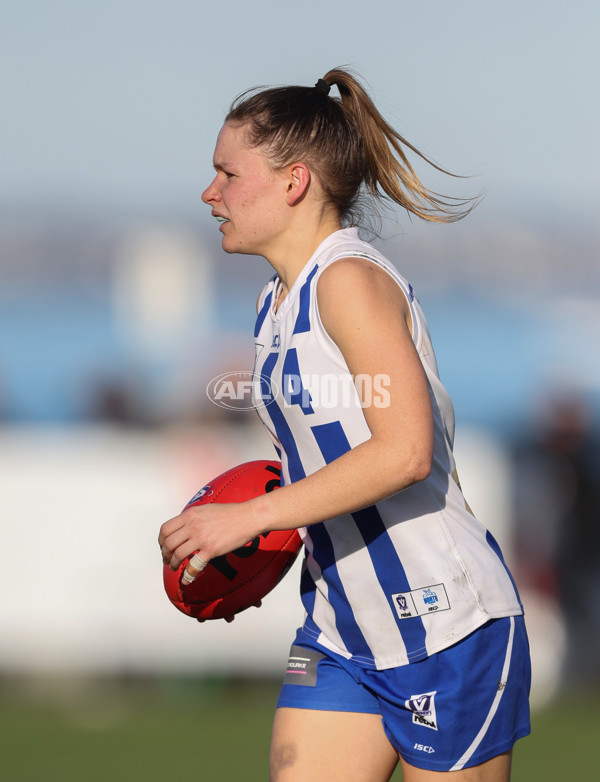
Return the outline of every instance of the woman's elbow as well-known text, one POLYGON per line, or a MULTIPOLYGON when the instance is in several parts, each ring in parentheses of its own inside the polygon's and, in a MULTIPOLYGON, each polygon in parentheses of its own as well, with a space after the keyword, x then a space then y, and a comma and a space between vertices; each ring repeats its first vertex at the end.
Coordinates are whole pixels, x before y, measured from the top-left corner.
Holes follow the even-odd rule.
POLYGON ((387 465, 389 475, 394 485, 394 493, 410 487, 427 479, 431 473, 432 465, 432 455, 425 453, 414 453, 408 458, 405 456, 396 461, 391 459, 387 465))
POLYGON ((411 467, 410 474, 411 479, 410 483, 412 484, 421 482, 427 479, 431 473, 432 463, 431 457, 424 456, 421 458, 415 460, 411 467))
POLYGON ((426 480, 431 473, 433 460, 433 444, 423 439, 419 438, 410 443, 405 442, 403 447, 398 447, 398 443, 389 442, 386 448, 379 455, 380 475, 392 485, 394 493, 426 480))
POLYGON ((405 473, 407 480, 407 485, 415 484, 423 481, 427 479, 431 473, 433 458, 433 444, 419 442, 411 449, 409 458, 405 466, 405 473))

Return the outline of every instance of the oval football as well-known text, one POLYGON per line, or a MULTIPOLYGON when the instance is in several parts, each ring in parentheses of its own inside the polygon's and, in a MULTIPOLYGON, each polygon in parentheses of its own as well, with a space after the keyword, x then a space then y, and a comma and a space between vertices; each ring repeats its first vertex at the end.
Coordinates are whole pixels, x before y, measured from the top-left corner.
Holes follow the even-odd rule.
MULTIPOLYGON (((296 529, 264 533, 242 547, 225 555, 212 559, 192 584, 182 586, 181 580, 189 558, 185 559, 176 572, 167 566, 163 567, 164 588, 170 601, 182 612, 197 619, 215 619, 229 617, 254 605, 268 594, 279 582, 291 567, 302 545, 299 533, 296 529)), ((280 485, 280 462, 260 460, 246 463, 230 469, 205 485, 184 507, 188 507, 216 502, 224 503, 245 501, 277 489, 280 485)))

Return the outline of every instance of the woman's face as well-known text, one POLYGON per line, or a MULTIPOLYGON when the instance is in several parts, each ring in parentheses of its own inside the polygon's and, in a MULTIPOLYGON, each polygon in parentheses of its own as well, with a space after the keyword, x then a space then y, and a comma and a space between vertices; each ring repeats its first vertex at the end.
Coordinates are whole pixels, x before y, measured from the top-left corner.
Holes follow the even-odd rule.
POLYGON ((219 220, 223 248, 226 252, 270 256, 289 224, 286 218, 287 210, 286 194, 288 190, 289 180, 286 172, 273 170, 260 148, 251 148, 244 143, 245 127, 226 123, 219 133, 213 159, 216 176, 202 195, 202 200, 212 208, 212 215, 219 220))

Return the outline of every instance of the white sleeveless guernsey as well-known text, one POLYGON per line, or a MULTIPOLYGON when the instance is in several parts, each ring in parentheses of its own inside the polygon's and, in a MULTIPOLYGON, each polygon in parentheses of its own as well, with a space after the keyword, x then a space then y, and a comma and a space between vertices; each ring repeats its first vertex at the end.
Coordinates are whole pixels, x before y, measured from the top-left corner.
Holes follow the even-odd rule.
MULTIPOLYGON (((323 241, 275 312, 281 282, 275 276, 262 291, 255 333, 256 353, 255 373, 261 378, 255 385, 255 404, 282 461, 282 484, 289 484, 309 475, 371 436, 351 377, 341 352, 325 331, 318 313, 316 289, 320 273, 334 261, 348 257, 362 258, 386 270, 405 293, 410 309, 414 342, 429 382, 435 429, 434 461, 428 478, 368 508, 300 529, 306 547, 300 589, 306 613, 304 630, 322 645, 366 668, 384 669, 418 661, 455 643, 492 618, 522 614, 518 593, 493 537, 468 509, 458 483, 453 455, 454 415, 451 400, 441 383, 426 321, 411 286, 379 252, 359 238, 356 228, 339 230, 323 241)), ((372 403, 385 403, 384 381, 373 389, 372 403)))

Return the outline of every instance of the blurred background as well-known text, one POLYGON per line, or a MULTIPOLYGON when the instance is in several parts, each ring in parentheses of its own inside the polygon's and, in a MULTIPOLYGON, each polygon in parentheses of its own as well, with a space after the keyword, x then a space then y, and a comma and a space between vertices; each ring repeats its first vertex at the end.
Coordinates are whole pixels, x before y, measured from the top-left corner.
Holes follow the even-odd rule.
POLYGON ((191 0, 8 1, 3 4, 0 56, 0 503, 4 560, 0 577, 0 763, 9 781, 163 779, 166 774, 199 772, 212 780, 266 780, 270 722, 282 667, 294 629, 301 620, 296 568, 264 602, 229 624, 197 624, 175 610, 164 597, 157 531, 209 479, 238 462, 274 455, 252 412, 219 410, 206 398, 206 383, 220 372, 252 369, 255 297, 271 271, 264 259, 222 254, 216 226, 199 196, 211 180, 214 141, 232 98, 250 86, 314 82, 334 65, 349 65, 363 75, 387 120, 435 161, 466 179, 440 178, 417 166, 429 185, 453 196, 486 195, 470 218, 453 226, 418 225, 399 213, 385 218, 379 244, 414 286, 430 322, 442 378, 456 403, 456 460, 470 505, 502 542, 525 603, 534 663, 534 734, 517 746, 514 780, 552 780, 594 768, 590 749, 599 730, 600 674, 600 362, 600 228, 595 213, 600 181, 597 35, 600 9, 593 0, 485 3, 463 0, 369 6, 355 0, 210 4, 191 0))

